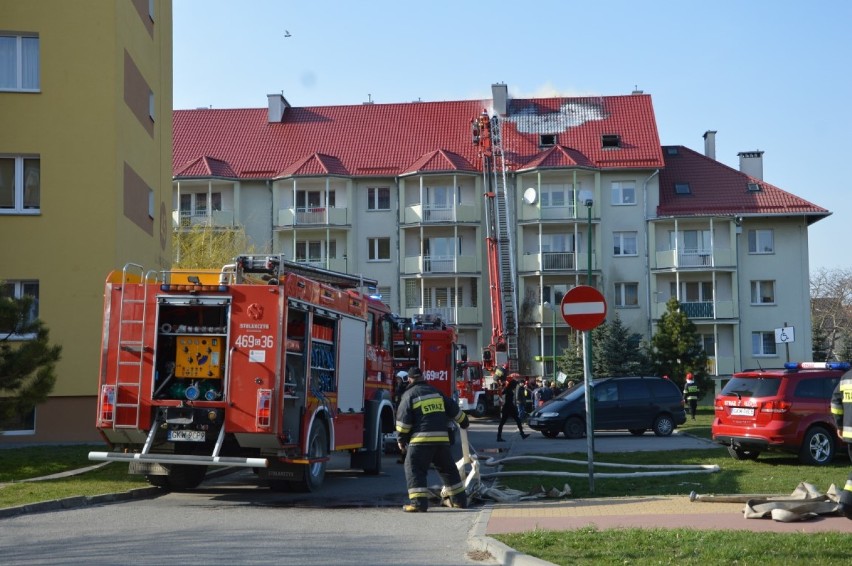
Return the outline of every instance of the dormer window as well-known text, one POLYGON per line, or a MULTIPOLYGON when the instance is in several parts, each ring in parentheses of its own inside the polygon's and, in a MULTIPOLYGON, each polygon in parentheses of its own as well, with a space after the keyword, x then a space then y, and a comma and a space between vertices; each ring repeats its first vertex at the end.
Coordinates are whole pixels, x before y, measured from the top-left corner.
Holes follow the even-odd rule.
POLYGON ((602 148, 616 148, 620 147, 620 136, 617 134, 603 134, 601 137, 602 148))
POLYGON ((674 186, 676 194, 682 195, 691 194, 691 188, 689 182, 676 182, 674 186))
POLYGON ((679 154, 678 149, 677 147, 667 147, 666 150, 667 155, 671 156, 675 156, 679 154))
POLYGON ((556 134, 541 134, 539 141, 539 147, 545 147, 552 146, 556 145, 556 134))
POLYGON ((759 192, 761 189, 760 185, 757 183, 747 183, 747 188, 749 192, 759 192))

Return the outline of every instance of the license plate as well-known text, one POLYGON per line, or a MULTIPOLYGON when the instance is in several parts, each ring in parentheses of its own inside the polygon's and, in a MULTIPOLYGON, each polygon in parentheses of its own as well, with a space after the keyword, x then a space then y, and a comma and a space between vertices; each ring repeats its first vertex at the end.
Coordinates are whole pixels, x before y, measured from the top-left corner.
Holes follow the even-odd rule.
POLYGON ((731 407, 731 416, 754 416, 755 411, 753 407, 731 407))
POLYGON ((529 425, 532 426, 539 424, 537 419, 529 419, 528 422, 529 425))
POLYGON ((170 441, 182 442, 180 441, 199 442, 205 442, 205 431, 189 430, 167 430, 167 439, 170 441))

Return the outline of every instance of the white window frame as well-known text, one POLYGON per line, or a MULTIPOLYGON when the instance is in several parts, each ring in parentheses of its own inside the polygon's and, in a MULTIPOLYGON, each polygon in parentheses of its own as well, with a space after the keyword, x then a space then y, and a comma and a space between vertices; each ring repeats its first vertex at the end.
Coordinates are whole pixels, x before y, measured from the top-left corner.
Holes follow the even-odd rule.
POLYGON ((714 301, 712 281, 681 281, 679 286, 680 292, 678 294, 678 285, 673 280, 670 284, 670 292, 671 296, 677 297, 679 302, 683 303, 706 302, 714 301))
POLYGON ((752 280, 750 283, 750 299, 752 305, 775 305, 777 301, 776 296, 775 280, 752 280))
MULTIPOLYGON (((30 321, 39 317, 39 289, 40 285, 38 280, 5 280, 0 283, 5 288, 4 293, 7 288, 12 298, 19 299, 26 295, 32 296, 34 299, 30 313, 30 321)), ((23 334, 13 333, 9 338, 10 341, 22 341, 35 339, 36 335, 32 333, 23 334)))
POLYGON ((633 257, 638 256, 638 232, 634 231, 618 231, 613 233, 613 255, 616 257, 633 257), (635 251, 628 253, 625 252, 626 243, 632 242, 635 251))
POLYGON ((636 194, 635 181, 611 181, 611 204, 615 206, 632 206, 637 204, 636 194))
POLYGON ((40 40, 38 35, 21 35, 9 33, 0 33, 0 39, 13 40, 1 42, 9 52, 4 54, 4 47, 0 44, 0 68, 10 64, 15 67, 13 71, 15 75, 12 84, 4 85, 0 82, 0 91, 13 92, 40 92, 40 40), (34 56, 35 61, 26 61, 31 64, 30 74, 34 75, 34 84, 24 84, 28 80, 24 71, 25 64, 24 60, 26 51, 24 41, 28 39, 36 40, 34 44, 27 44, 36 46, 34 52, 27 55, 34 56), (13 48, 15 53, 10 53, 13 48), (14 47, 10 46, 14 41, 14 47))
POLYGON ((390 253, 390 248, 391 246, 389 237, 377 237, 373 238, 368 238, 368 255, 367 262, 388 262, 391 260, 390 253), (382 257, 382 251, 383 243, 386 247, 387 257, 382 257))
POLYGON ((567 183, 565 184, 542 184, 540 187, 540 206, 543 208, 567 208, 571 206, 574 200, 573 193, 573 183, 567 183))
POLYGON ((368 187, 368 202, 367 211, 381 211, 390 210, 390 187, 368 187), (381 205, 386 202, 386 207, 381 205))
POLYGON ((748 231, 748 254, 773 254, 775 250, 774 247, 774 231, 771 229, 756 229, 748 231))
POLYGON ((638 282, 617 282, 614 284, 615 296, 615 307, 620 308, 635 308, 639 307, 639 286, 638 282), (629 298, 631 298, 631 294, 635 302, 628 302, 629 298))
POLYGON ((756 331, 752 332, 752 355, 755 357, 777 357, 777 347, 775 341, 775 335, 774 331, 756 331), (764 348, 771 344, 771 347, 766 349, 764 348), (773 351, 767 351, 770 349, 773 351))
MULTIPOLYGON (((0 159, 5 161, 13 160, 13 192, 14 206, 10 208, 0 208, 0 214, 41 214, 41 166, 40 157, 35 155, 8 155, 0 154, 0 159), (27 192, 28 181, 33 181, 37 204, 33 206, 26 206, 25 199, 27 192), (38 161, 38 169, 27 170, 28 161, 38 161), (27 179, 28 173, 33 174, 27 179)), ((0 183, 4 182, 0 177, 0 183)))
POLYGON ((331 240, 327 242, 326 240, 298 240, 295 244, 295 257, 297 262, 304 263, 320 263, 324 264, 330 259, 336 259, 336 240, 331 240))

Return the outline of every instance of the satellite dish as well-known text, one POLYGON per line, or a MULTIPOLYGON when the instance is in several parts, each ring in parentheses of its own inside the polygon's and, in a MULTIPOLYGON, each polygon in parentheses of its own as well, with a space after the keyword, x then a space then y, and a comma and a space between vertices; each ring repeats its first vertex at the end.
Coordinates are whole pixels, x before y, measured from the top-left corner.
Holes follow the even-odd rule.
POLYGON ((526 189, 523 195, 523 198, 526 203, 531 205, 535 203, 537 198, 537 194, 534 188, 531 187, 526 189))

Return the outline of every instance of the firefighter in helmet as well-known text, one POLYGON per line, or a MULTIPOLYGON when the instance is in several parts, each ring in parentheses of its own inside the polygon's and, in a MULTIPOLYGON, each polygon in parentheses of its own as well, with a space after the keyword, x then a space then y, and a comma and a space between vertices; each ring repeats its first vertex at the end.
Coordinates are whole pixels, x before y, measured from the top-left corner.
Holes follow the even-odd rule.
POLYGON ((696 383, 692 373, 686 373, 686 381, 683 393, 685 402, 687 402, 692 419, 695 420, 697 411, 697 406, 700 390, 696 383))
MULTIPOLYGON (((839 437, 847 443, 852 444, 852 369, 843 375, 834 391, 831 399, 830 408, 835 421, 839 437)), ((844 487, 839 496, 840 512, 852 521, 852 473, 850 473, 844 487)), ((852 446, 850 446, 850 456, 852 456, 852 446)))
POLYGON ((450 446, 449 428, 453 422, 466 429, 469 425, 468 417, 459 407, 456 402, 425 382, 421 370, 415 366, 408 370, 409 385, 403 394, 397 411, 396 428, 400 450, 405 453, 404 468, 410 502, 402 507, 405 512, 427 512, 429 492, 427 485, 427 476, 430 465, 435 465, 444 486, 442 494, 448 497, 449 506, 464 509, 467 505, 467 495, 458 469, 453 459, 450 446))

